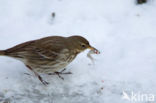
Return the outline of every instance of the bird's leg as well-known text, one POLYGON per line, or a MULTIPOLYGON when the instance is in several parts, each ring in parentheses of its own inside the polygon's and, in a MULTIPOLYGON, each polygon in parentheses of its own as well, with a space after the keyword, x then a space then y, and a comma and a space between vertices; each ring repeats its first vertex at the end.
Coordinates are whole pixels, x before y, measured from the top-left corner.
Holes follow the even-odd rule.
POLYGON ((63 74, 73 74, 70 72, 63 72, 67 69, 65 68, 61 71, 56 73, 63 74))
POLYGON ((31 72, 32 70, 35 75, 36 76, 37 76, 40 81, 45 85, 48 85, 49 83, 43 80, 41 76, 30 67, 31 66, 25 65, 31 70, 31 72))
POLYGON ((61 72, 60 70, 61 73, 65 71, 66 69, 65 67, 61 72))

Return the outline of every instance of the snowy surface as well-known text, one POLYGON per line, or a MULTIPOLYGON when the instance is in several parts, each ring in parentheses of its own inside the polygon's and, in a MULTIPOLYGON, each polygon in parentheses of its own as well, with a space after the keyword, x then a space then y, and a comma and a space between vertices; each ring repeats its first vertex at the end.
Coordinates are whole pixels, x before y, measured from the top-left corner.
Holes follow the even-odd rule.
MULTIPOLYGON (((62 36, 81 35, 87 38, 93 46, 101 51, 101 55, 93 55, 96 60, 94 66, 86 56, 87 52, 82 53, 66 68, 74 74, 70 75, 64 75, 65 80, 64 81, 55 76, 41 75, 46 81, 50 82, 50 86, 45 86, 40 83, 38 79, 32 76, 25 75, 24 73, 30 73, 22 62, 6 57, 0 57, 0 103, 130 103, 130 101, 122 99, 122 92, 125 91, 128 93, 134 92, 149 93, 156 95, 156 80, 155 82, 156 74, 156 0, 151 0, 146 4, 140 5, 136 5, 134 0, 0 0, 0 50, 6 49, 23 42, 36 39, 47 36, 58 35, 62 36), (55 17, 50 16, 55 12, 55 17)), ((153 102, 141 101, 140 103, 155 103, 153 102)))

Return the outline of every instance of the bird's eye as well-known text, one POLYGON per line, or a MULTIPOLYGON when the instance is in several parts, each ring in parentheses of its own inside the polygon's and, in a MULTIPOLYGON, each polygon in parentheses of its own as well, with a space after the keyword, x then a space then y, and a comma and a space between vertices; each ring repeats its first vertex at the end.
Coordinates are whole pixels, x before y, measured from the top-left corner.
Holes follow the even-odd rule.
POLYGON ((80 45, 84 48, 86 48, 86 46, 84 44, 80 45))

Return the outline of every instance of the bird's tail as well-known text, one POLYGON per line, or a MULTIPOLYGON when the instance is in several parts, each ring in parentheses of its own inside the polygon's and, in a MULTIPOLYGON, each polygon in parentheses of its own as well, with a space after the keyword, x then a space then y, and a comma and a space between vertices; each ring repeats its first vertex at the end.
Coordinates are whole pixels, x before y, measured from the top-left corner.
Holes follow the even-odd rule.
POLYGON ((5 55, 5 52, 1 50, 0 51, 0 55, 5 55))

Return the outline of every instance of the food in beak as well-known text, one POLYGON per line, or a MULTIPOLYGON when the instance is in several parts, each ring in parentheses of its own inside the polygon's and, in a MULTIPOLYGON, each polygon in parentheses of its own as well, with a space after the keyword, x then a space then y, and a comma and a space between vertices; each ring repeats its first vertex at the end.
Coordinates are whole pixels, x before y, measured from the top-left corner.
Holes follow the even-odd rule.
POLYGON ((92 49, 88 52, 87 56, 90 60, 91 58, 91 60, 94 64, 94 58, 90 55, 93 54, 100 54, 100 53, 97 49, 93 48, 90 48, 92 49))

